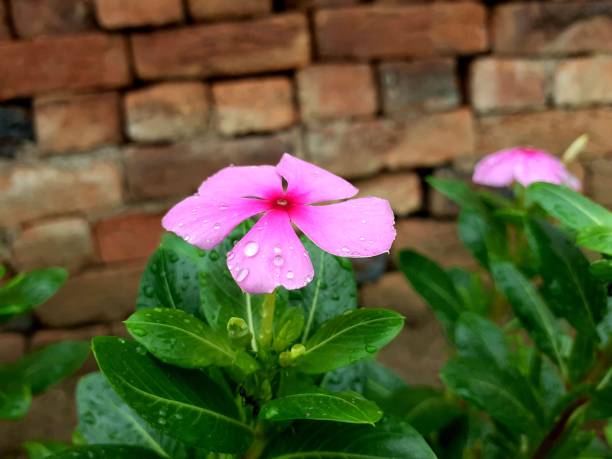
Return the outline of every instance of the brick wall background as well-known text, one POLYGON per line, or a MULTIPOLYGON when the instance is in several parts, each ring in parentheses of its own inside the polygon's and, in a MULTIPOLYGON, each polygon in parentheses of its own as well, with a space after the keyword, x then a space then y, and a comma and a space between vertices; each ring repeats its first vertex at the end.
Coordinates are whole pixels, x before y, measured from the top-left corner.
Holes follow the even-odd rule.
MULTIPOLYGON (((609 207, 612 201, 612 0, 515 2, 376 0, 0 0, 0 260, 14 271, 59 265, 71 269, 71 278, 62 292, 32 317, 17 321, 0 331, 0 361, 10 360, 29 349, 63 338, 84 338, 99 334, 122 333, 121 320, 132 310, 141 269, 160 236, 159 218, 170 205, 193 191, 207 175, 229 164, 273 163, 287 150, 352 179, 363 192, 388 198, 399 218, 397 248, 410 245, 448 264, 471 265, 456 237, 453 206, 425 186, 425 175, 468 177, 476 158, 496 149, 524 143, 561 153, 577 135, 589 133, 591 141, 576 171, 584 180, 586 193, 609 207)), ((394 268, 392 256, 361 265, 363 303, 398 308, 408 317, 408 330, 383 356, 411 382, 432 382, 444 354, 444 343, 433 320, 394 268)), ((71 401, 74 378, 36 401, 32 415, 20 423, 0 423, 0 453, 31 438, 67 438, 75 420, 71 401)))

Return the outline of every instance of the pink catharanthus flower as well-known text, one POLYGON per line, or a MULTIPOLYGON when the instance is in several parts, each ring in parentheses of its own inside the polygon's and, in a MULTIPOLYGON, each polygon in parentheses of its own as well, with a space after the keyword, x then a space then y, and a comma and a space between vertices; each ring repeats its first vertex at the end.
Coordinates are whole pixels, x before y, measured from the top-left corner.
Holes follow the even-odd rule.
POLYGON ((253 166, 224 168, 203 182, 196 194, 181 201, 166 214, 162 222, 164 228, 175 233, 191 244, 204 249, 211 249, 221 242, 238 224, 251 217, 262 214, 260 219, 227 255, 227 265, 234 279, 244 291, 252 293, 268 293, 280 286, 290 289, 302 288, 314 278, 314 271, 309 255, 294 230, 293 224, 321 249, 335 255, 350 257, 371 257, 388 251, 395 237, 393 212, 386 200, 370 197, 347 200, 359 191, 347 181, 323 169, 285 153, 276 166, 253 166), (345 201, 320 205, 328 201, 345 201))
POLYGON ((473 177, 473 181, 478 184, 496 187, 505 187, 510 185, 515 181, 525 186, 535 182, 546 182, 565 185, 575 189, 580 189, 580 181, 568 171, 563 162, 548 152, 530 148, 516 147, 499 151, 486 156, 476 165, 473 177))

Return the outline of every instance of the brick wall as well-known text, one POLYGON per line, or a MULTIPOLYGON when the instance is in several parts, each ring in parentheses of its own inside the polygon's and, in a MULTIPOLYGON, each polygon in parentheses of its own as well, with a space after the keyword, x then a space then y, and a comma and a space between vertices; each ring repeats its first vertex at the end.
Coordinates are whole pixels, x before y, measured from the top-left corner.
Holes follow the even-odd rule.
MULTIPOLYGON (((525 143, 560 153, 577 136, 587 132, 592 140, 576 171, 584 178, 586 193, 612 207, 612 0, 515 2, 377 0, 0 0, 0 259, 14 271, 54 265, 67 266, 73 275, 64 290, 31 319, 19 321, 0 333, 0 360, 12 359, 26 349, 67 336, 82 336, 121 331, 119 323, 131 310, 142 266, 160 237, 159 217, 173 202, 194 191, 203 178, 227 164, 273 163, 287 150, 350 178, 365 192, 389 198, 399 218, 397 248, 409 244, 447 263, 470 264, 455 235, 453 206, 425 186, 424 175, 467 177, 476 158, 496 149, 525 143)), ((393 269, 392 254, 388 274, 362 288, 362 299, 369 304, 400 308, 408 317, 409 331, 384 356, 414 383, 434 380, 444 345, 429 314, 393 269)), ((22 423, 0 426, 0 450, 30 437, 66 437, 72 415, 50 421, 48 417, 69 406, 71 381, 38 403, 34 415, 22 423)), ((364 267, 366 277, 378 269, 364 267)))

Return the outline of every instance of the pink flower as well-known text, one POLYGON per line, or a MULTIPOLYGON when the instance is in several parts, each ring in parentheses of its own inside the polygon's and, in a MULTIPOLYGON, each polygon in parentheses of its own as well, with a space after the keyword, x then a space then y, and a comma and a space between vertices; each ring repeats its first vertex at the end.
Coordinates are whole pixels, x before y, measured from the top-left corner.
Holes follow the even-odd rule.
POLYGON ((545 151, 521 147, 516 147, 493 153, 485 157, 476 165, 473 177, 473 181, 478 184, 496 187, 502 187, 509 186, 515 181, 525 186, 535 182, 546 182, 565 185, 575 189, 580 189, 580 181, 571 174, 560 160, 551 154, 545 151))
POLYGON ((188 242, 203 249, 211 249, 221 242, 239 223, 255 215, 264 214, 227 255, 227 265, 234 279, 243 290, 250 293, 268 293, 280 286, 290 289, 302 288, 313 279, 314 272, 310 257, 295 232, 292 224, 296 226, 320 248, 335 255, 350 257, 368 257, 387 252, 395 238, 394 217, 388 202, 382 199, 369 197, 322 205, 317 204, 351 198, 359 191, 347 181, 327 171, 285 153, 277 166, 229 167, 221 170, 202 183, 196 195, 187 198, 176 205, 164 216, 162 223, 164 228, 175 233, 188 242))

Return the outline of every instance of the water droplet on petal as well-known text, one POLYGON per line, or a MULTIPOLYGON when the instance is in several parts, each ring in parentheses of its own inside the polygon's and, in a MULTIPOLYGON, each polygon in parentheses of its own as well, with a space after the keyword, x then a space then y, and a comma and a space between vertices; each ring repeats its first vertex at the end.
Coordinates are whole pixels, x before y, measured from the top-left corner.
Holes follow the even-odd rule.
POLYGON ((274 257, 273 262, 275 266, 281 266, 284 264, 284 260, 282 256, 278 255, 274 257))
POLYGON ((312 280, 312 276, 308 275, 307 275, 305 279, 306 284, 307 283, 310 283, 312 280))
POLYGON ((244 253, 246 257, 251 257, 255 256, 258 252, 259 248, 259 244, 256 242, 249 242, 245 245, 244 249, 244 253))
POLYGON ((361 222, 363 224, 367 223, 367 220, 366 219, 362 219, 361 222))
POLYGON ((294 278, 294 273, 292 271, 288 271, 286 274, 286 278, 291 280, 292 279, 294 278))
POLYGON ((208 223, 210 221, 206 219, 205 219, 201 222, 204 224, 208 223))
POLYGON ((214 230, 216 231, 220 229, 220 224, 218 223, 216 223, 213 227, 214 230))
POLYGON ((235 253, 233 252, 228 252, 227 255, 227 259, 228 261, 232 260, 235 256, 235 253))
POLYGON ((361 241, 365 241, 365 237, 360 237, 359 240, 361 241))
POLYGON ((347 247, 343 247, 342 246, 341 251, 345 253, 349 253, 350 251, 347 247))
POLYGON ((219 206, 219 210, 223 211, 228 209, 228 206, 224 204, 223 204, 219 206))
POLYGON ((241 282, 244 280, 245 280, 249 273, 249 270, 245 268, 240 271, 237 276, 236 279, 237 282, 241 282))
POLYGON ((275 254, 279 254, 282 253, 282 249, 279 247, 274 247, 273 250, 275 254))

